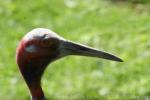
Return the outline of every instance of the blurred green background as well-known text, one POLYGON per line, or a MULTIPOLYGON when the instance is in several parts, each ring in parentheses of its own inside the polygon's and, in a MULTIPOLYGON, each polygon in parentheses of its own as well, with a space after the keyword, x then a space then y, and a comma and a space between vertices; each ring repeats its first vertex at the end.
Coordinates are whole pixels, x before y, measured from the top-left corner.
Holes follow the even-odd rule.
POLYGON ((40 27, 48 28, 56 32, 60 35, 70 40, 113 53, 121 57, 124 61, 123 63, 119 63, 102 59, 72 56, 64 58, 51 64, 47 69, 42 80, 42 86, 47 98, 51 100, 107 100, 117 100, 115 99, 126 100, 140 99, 146 100, 150 100, 150 0, 35 0, 0 0, 0 36, 0 100, 27 100, 30 98, 28 89, 22 77, 19 72, 15 59, 15 51, 20 39, 29 31, 35 28, 40 27))

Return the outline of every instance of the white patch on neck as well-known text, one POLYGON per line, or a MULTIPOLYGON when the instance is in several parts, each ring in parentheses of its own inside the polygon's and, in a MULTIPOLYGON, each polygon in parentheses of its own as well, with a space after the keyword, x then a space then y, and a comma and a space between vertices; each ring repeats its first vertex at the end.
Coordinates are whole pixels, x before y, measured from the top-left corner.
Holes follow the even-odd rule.
POLYGON ((30 45, 26 47, 25 50, 26 51, 30 53, 38 52, 37 51, 37 47, 34 45, 30 45))

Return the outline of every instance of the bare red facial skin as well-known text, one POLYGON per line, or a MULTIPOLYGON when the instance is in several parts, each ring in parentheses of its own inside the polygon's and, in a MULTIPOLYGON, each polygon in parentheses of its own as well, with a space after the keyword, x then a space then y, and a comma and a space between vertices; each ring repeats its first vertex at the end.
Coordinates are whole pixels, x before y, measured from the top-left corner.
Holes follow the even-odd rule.
POLYGON ((29 88, 33 98, 36 98, 36 100, 42 100, 44 97, 45 99, 44 94, 41 87, 41 78, 46 67, 49 63, 58 57, 59 53, 56 46, 57 46, 56 43, 59 43, 55 41, 55 43, 50 43, 48 46, 48 41, 46 46, 45 44, 46 41, 45 40, 43 44, 43 41, 36 40, 28 41, 22 40, 19 45, 17 49, 17 56, 16 54, 17 63, 19 66, 19 68, 23 77, 25 80, 29 88), (28 45, 32 45, 33 44, 37 47, 37 51, 32 53, 28 52, 25 50, 28 45))

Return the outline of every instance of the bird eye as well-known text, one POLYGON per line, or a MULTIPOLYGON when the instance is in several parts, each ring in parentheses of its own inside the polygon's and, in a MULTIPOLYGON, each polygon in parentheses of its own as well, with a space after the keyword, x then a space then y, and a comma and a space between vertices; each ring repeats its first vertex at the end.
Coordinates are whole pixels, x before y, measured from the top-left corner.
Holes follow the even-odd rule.
POLYGON ((48 39, 49 38, 48 34, 44 34, 41 38, 42 39, 48 39))

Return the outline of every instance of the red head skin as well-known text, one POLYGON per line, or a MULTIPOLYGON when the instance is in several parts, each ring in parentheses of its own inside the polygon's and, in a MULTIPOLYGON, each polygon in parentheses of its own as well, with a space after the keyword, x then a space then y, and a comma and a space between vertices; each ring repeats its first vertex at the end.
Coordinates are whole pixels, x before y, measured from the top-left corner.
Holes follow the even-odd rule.
POLYGON ((111 54, 101 51, 95 49, 79 44, 68 41, 57 35, 57 34, 50 30, 42 28, 39 28, 35 29, 26 34, 20 42, 17 49, 16 53, 16 57, 17 63, 19 67, 21 73, 26 83, 29 88, 30 92, 32 96, 32 100, 45 100, 45 97, 43 91, 41 87, 41 79, 45 69, 49 63, 62 57, 69 55, 75 55, 86 56, 97 57, 112 60, 121 62, 123 61, 119 58, 111 54))
POLYGON ((58 46, 59 42, 59 36, 58 36, 54 33, 46 29, 45 29, 37 28, 39 29, 34 29, 34 30, 28 33, 27 34, 20 42, 20 43, 17 49, 17 54, 16 56, 18 65, 21 72, 29 88, 32 95, 32 99, 37 100, 42 100, 45 98, 44 95, 44 94, 40 85, 41 83, 40 81, 44 71, 46 67, 49 63, 57 58, 58 58, 59 54, 58 46), (50 32, 50 36, 49 34, 50 32))

